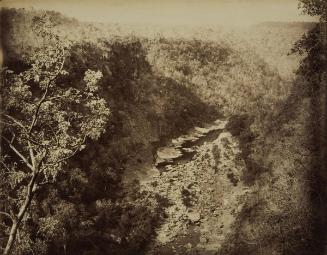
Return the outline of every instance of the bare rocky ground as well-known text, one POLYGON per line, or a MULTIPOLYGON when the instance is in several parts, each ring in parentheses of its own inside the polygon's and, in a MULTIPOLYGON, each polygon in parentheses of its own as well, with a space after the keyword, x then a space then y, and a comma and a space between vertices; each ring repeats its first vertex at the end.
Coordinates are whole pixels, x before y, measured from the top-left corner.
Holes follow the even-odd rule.
POLYGON ((174 140, 166 147, 158 149, 156 166, 152 166, 150 177, 140 179, 142 189, 159 195, 168 201, 165 211, 166 216, 160 226, 156 231, 156 238, 147 251, 148 255, 161 254, 165 255, 174 254, 219 254, 220 249, 229 235, 233 234, 233 224, 241 211, 247 196, 252 190, 242 182, 242 176, 246 167, 242 158, 238 140, 229 133, 225 128, 227 121, 217 121, 203 128, 196 128, 188 134, 174 140))

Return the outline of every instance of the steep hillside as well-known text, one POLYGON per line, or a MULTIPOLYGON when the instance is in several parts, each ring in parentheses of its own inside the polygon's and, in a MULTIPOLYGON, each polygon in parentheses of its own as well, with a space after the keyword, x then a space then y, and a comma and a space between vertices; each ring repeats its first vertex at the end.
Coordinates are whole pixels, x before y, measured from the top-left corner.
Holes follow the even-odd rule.
MULTIPOLYGON (((192 254, 197 251, 201 254, 261 254, 264 250, 271 254, 304 254, 314 246, 312 242, 314 230, 311 194, 312 189, 310 171, 313 157, 301 155, 311 153, 312 137, 308 137, 313 110, 311 96, 306 89, 307 82, 300 74, 295 81, 292 73, 298 66, 299 56, 286 57, 292 45, 310 25, 261 24, 246 31, 224 31, 220 28, 173 28, 150 28, 146 31, 126 26, 83 23, 54 12, 29 11, 12 9, 1 11, 1 25, 7 28, 5 35, 1 38, 4 49, 4 65, 17 73, 30 68, 28 57, 44 42, 31 30, 33 17, 45 15, 55 26, 57 36, 72 44, 64 66, 68 74, 57 82, 62 86, 79 86, 86 70, 101 71, 100 93, 110 107, 112 115, 106 127, 106 133, 95 143, 87 142, 87 147, 69 162, 56 185, 50 186, 37 195, 15 251, 17 255, 30 254, 147 254, 192 254), (40 235, 39 230, 51 226, 51 238, 40 235), (211 129, 217 119, 223 120, 224 128, 211 129), (155 31, 165 31, 158 36, 155 31)), ((8 205, 3 203, 0 210, 8 205)))
MULTIPOLYGON (((133 174, 137 165, 154 162, 153 150, 170 137, 175 136, 204 121, 209 121, 221 116, 218 112, 204 103, 194 94, 177 81, 151 73, 150 66, 146 59, 146 53, 140 41, 136 38, 131 37, 123 39, 113 39, 109 41, 99 41, 95 44, 96 39, 74 42, 64 66, 69 74, 59 81, 62 86, 74 86, 82 82, 84 72, 89 69, 101 71, 103 75, 100 88, 100 92, 107 101, 112 112, 112 117, 106 127, 107 131, 97 143, 91 144, 72 161, 59 179, 58 185, 51 186, 38 196, 32 215, 33 219, 23 231, 25 235, 23 241, 30 243, 37 242, 44 243, 48 254, 58 254, 64 247, 71 254, 86 254, 90 252, 101 254, 135 254, 146 244, 148 236, 152 234, 160 216, 159 197, 149 201, 146 196, 139 193, 138 187, 134 185, 128 187, 122 186, 121 181, 123 175, 133 174), (65 232, 59 233, 58 240, 47 241, 35 235, 44 220, 52 220, 65 227, 65 232), (134 213, 134 219, 120 220, 125 217, 130 218, 134 213), (123 243, 119 242, 117 238, 123 239, 123 243)), ((17 72, 29 68, 29 64, 26 60, 36 47, 38 39, 31 29, 32 18, 40 13, 26 13, 22 11, 11 10, 2 14, 2 24, 8 24, 8 37, 3 38, 3 44, 6 51, 4 65, 17 72), (21 48, 19 47, 21 38, 32 38, 21 48)), ((17 248, 16 254, 33 252, 42 253, 41 247, 28 245, 17 248)), ((58 33, 63 35, 67 30, 62 31, 65 23, 62 16, 48 13, 52 20, 59 21, 58 33)), ((72 26, 68 21, 67 26, 72 26)))
POLYGON ((277 70, 280 75, 285 79, 292 81, 295 77, 295 72, 298 68, 301 57, 296 54, 291 54, 291 50, 296 42, 301 38, 303 34, 307 32, 314 27, 317 23, 306 23, 296 22, 292 23, 274 22, 266 22, 251 27, 242 32, 240 31, 242 35, 249 45, 254 48, 257 53, 273 68, 277 70))
POLYGON ((326 208, 323 201, 326 197, 325 157, 322 156, 326 134, 323 125, 325 118, 325 105, 322 98, 325 92, 321 77, 326 71, 321 67, 326 66, 325 58, 326 52, 319 41, 319 30, 316 26, 298 43, 296 48, 302 52, 306 52, 303 59, 299 65, 290 95, 281 106, 276 109, 278 113, 275 119, 268 123, 264 130, 263 140, 255 140, 253 146, 256 148, 260 148, 263 166, 269 170, 256 179, 257 192, 248 198, 236 225, 237 229, 223 248, 223 254, 260 254, 264 253, 271 254, 323 254, 325 250, 325 223, 326 208))
POLYGON ((162 38, 150 43, 149 50, 149 60, 155 71, 167 77, 170 77, 183 83, 203 100, 208 103, 222 109, 227 115, 234 114, 247 113, 256 114, 259 118, 261 113, 269 111, 288 93, 287 87, 277 73, 271 70, 269 66, 253 51, 249 49, 243 50, 231 47, 228 43, 224 42, 204 41, 196 39, 192 40, 171 40, 162 38))

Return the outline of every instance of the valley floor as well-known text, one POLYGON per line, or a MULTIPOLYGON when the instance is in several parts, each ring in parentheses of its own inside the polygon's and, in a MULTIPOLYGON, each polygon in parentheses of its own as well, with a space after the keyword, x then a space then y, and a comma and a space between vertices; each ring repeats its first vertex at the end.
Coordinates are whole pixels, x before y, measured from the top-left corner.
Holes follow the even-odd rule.
MULTIPOLYGON (((161 225, 156 231, 156 238, 149 248, 147 254, 195 254, 216 254, 219 250, 228 236, 233 230, 233 223, 242 209, 246 197, 251 190, 241 180, 246 167, 241 155, 238 139, 232 136, 225 128, 227 121, 216 121, 214 125, 195 129, 206 135, 193 141, 195 145, 188 149, 194 150, 194 155, 182 160, 173 160, 165 166, 153 167, 152 176, 141 183, 142 189, 159 195, 168 200, 168 205, 165 209, 165 217, 161 225), (211 128, 219 123, 219 129, 211 128), (202 139, 202 143, 196 143, 202 139)), ((171 145, 160 149, 157 154, 163 157, 163 151, 172 149, 171 145)), ((179 140, 194 136, 194 133, 173 140, 173 144, 179 140)), ((175 158, 171 152, 167 157, 175 158)))

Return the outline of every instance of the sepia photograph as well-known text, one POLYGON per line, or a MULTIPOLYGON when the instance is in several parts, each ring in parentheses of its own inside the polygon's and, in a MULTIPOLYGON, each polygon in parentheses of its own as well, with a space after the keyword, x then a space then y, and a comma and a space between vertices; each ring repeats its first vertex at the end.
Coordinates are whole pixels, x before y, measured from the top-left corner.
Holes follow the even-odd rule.
POLYGON ((327 0, 0 0, 0 254, 7 255, 327 255, 327 0))

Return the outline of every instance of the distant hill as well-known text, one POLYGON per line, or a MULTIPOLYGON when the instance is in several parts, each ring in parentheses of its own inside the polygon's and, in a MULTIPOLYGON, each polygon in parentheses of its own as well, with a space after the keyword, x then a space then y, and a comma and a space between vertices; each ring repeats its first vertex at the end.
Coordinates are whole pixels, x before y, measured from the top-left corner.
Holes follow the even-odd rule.
POLYGON ((297 69, 301 58, 296 55, 290 55, 291 50, 295 42, 299 40, 302 36, 305 33, 314 27, 317 24, 313 22, 266 22, 254 25, 247 29, 237 32, 248 44, 251 47, 268 63, 271 68, 276 69, 279 74, 285 79, 291 81, 294 77, 294 73, 297 69))
POLYGON ((253 27, 266 27, 285 28, 285 27, 294 29, 296 28, 308 30, 306 29, 311 29, 316 25, 319 23, 315 22, 279 22, 273 21, 275 22, 264 22, 253 25, 253 27))

